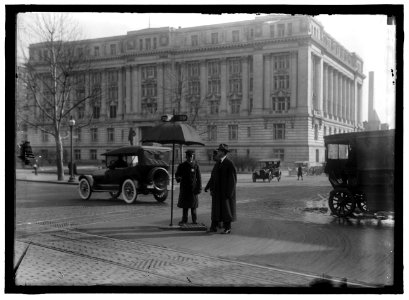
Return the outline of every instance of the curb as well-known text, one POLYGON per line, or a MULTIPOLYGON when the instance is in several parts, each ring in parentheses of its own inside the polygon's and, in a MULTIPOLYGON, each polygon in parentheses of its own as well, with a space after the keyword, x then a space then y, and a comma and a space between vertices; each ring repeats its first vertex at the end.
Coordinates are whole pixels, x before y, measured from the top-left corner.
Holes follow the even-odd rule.
POLYGON ((34 182, 40 183, 44 183, 61 184, 74 185, 78 185, 78 182, 77 182, 57 181, 41 180, 23 179, 16 178, 16 181, 34 182))

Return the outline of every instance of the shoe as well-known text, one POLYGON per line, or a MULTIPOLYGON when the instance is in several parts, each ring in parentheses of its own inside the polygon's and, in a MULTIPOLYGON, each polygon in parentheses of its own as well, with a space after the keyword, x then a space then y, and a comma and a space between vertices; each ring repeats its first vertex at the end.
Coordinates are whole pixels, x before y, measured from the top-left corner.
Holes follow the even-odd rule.
POLYGON ((193 221, 192 224, 197 225, 195 224, 199 224, 195 221, 193 221))
POLYGON ((188 222, 181 221, 177 224, 180 226, 184 225, 188 222))
POLYGON ((225 230, 220 233, 222 234, 230 234, 231 233, 231 229, 223 229, 225 230))
POLYGON ((217 232, 217 228, 210 227, 207 231, 207 233, 212 233, 217 232))

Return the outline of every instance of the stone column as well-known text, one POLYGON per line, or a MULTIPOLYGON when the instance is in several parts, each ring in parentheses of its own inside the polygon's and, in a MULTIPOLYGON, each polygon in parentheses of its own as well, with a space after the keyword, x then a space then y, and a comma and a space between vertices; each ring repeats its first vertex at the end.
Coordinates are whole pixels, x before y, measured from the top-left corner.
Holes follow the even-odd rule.
POLYGON ((341 118, 342 118, 342 85, 342 74, 340 73, 338 73, 338 117, 341 118))
POLYGON ((201 60, 199 64, 200 68, 200 100, 201 106, 199 111, 200 115, 209 113, 208 112, 208 102, 206 101, 207 87, 207 79, 206 66, 206 62, 205 60, 201 60))
POLYGON ((253 110, 252 114, 260 114, 262 113, 263 103, 263 80, 264 68, 263 55, 262 53, 258 53, 253 55, 253 110))
POLYGON ((342 73, 339 73, 339 117, 342 118, 344 117, 344 103, 343 86, 343 77, 342 73))
MULTIPOLYGON (((298 52, 294 51, 290 53, 290 79, 291 97, 290 102, 291 108, 296 108, 297 106, 297 62, 298 52)), ((271 77, 274 78, 274 77, 275 76, 271 77)))
POLYGON ((328 113, 332 115, 333 115, 333 68, 329 66, 328 67, 328 113))
POLYGON ((249 83, 249 75, 248 62, 248 58, 249 57, 246 56, 242 57, 242 97, 241 110, 240 114, 244 116, 248 115, 249 113, 249 99, 248 95, 249 83))
MULTIPOLYGON (((90 72, 86 72, 85 75, 85 88, 84 86, 85 92, 85 97, 89 97, 91 95, 90 84, 90 72)), ((91 98, 87 98, 89 99, 85 100, 84 107, 85 105, 85 116, 87 116, 90 112, 90 103, 92 100, 91 98)))
POLYGON ((100 116, 101 118, 105 118, 107 115, 107 109, 106 105, 108 92, 108 86, 107 79, 108 81, 107 75, 107 71, 105 70, 103 70, 101 76, 101 101, 100 116))
POLYGON ((324 68, 323 85, 323 112, 328 113, 328 65, 326 64, 324 64, 324 68))
POLYGON ((186 96, 188 88, 187 73, 187 67, 185 62, 181 62, 180 64, 181 72, 180 71, 181 76, 180 78, 178 77, 177 85, 178 84, 180 83, 182 86, 181 93, 179 96, 181 97, 180 102, 180 112, 178 113, 183 113, 183 114, 187 113, 189 108, 186 102, 185 96, 186 96))
POLYGON ((305 112, 311 113, 309 112, 312 111, 308 108, 312 107, 312 76, 310 76, 312 72, 312 61, 311 52, 309 46, 305 45, 300 47, 298 51, 298 96, 298 102, 297 104, 299 112, 302 107, 304 113, 305 112))
POLYGON ((134 68, 137 68, 136 74, 136 78, 135 79, 137 83, 136 85, 137 87, 136 95, 138 96, 132 101, 134 101, 132 106, 133 106, 134 111, 132 112, 141 114, 142 112, 142 70, 141 66, 134 66, 134 68))
POLYGON ((131 66, 127 66, 126 69, 126 99, 125 97, 127 112, 129 115, 133 110, 131 102, 131 66))
POLYGON ((323 59, 324 58, 320 57, 318 59, 317 77, 318 81, 317 83, 318 85, 317 90, 318 96, 317 94, 318 100, 318 109, 323 115, 323 99, 324 79, 324 66, 323 59))
POLYGON ((357 93, 358 111, 358 122, 361 123, 362 123, 362 85, 359 83, 357 83, 357 93))
POLYGON ((264 110, 266 113, 270 111, 272 106, 271 103, 271 90, 270 86, 271 80, 271 54, 269 54, 264 57, 264 67, 265 65, 264 72, 264 102, 263 106, 264 110))
POLYGON ((118 71, 118 108, 117 115, 118 117, 122 115, 123 111, 123 75, 123 70, 121 66, 118 71))
POLYGON ((158 113, 162 114, 164 111, 164 76, 163 71, 164 73, 163 63, 159 63, 155 66, 157 66, 157 113, 158 113))
MULTIPOLYGON (((132 78, 131 82, 132 92, 132 99, 130 102, 132 103, 133 111, 134 114, 139 114, 141 111, 141 106, 140 102, 141 96, 140 92, 141 90, 140 69, 140 66, 134 65, 132 67, 132 78)), ((131 107, 129 107, 128 111, 131 112, 131 107)))
POLYGON ((333 71, 333 92, 333 113, 334 117, 337 117, 338 115, 338 74, 336 70, 334 68, 333 71))
POLYGON ((227 80, 227 63, 226 58, 222 58, 221 61, 221 93, 220 110, 220 114, 221 116, 225 116, 227 113, 227 87, 228 89, 227 80))
POLYGON ((349 119, 353 124, 353 105, 354 107, 353 98, 353 83, 352 79, 349 79, 349 119))

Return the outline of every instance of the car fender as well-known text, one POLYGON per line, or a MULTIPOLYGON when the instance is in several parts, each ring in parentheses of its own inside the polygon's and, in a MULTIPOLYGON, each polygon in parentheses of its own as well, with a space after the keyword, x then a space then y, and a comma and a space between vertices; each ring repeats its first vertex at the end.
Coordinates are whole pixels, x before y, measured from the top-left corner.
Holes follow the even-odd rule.
POLYGON ((90 184, 90 185, 92 189, 94 183, 94 179, 93 179, 92 175, 80 175, 78 179, 78 181, 79 181, 84 178, 88 180, 90 184))

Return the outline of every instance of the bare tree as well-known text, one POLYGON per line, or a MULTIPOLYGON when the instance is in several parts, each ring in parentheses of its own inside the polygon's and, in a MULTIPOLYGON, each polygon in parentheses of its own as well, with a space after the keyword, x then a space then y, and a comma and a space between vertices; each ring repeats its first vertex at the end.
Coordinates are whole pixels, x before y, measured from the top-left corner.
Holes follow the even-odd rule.
MULTIPOLYGON (((192 65, 189 68, 188 64, 175 62, 172 58, 170 64, 165 73, 165 80, 168 84, 161 87, 164 92, 165 98, 170 100, 172 110, 173 114, 185 114, 188 116, 187 123, 196 129, 198 122, 202 123, 205 119, 201 118, 201 109, 206 108, 206 99, 201 97, 200 88, 200 78, 199 76, 200 72, 198 63, 196 66, 192 65)), ((182 163, 183 157, 183 145, 180 145, 180 160, 182 163)), ((206 130, 198 133, 200 135, 206 134, 206 130)))
POLYGON ((90 69, 90 64, 83 46, 78 43, 80 32, 75 24, 66 14, 54 13, 47 14, 36 14, 29 24, 21 27, 26 29, 24 36, 34 38, 35 43, 30 44, 28 57, 23 49, 23 67, 19 69, 24 73, 19 75, 28 91, 28 102, 33 105, 31 113, 27 114, 17 112, 17 119, 41 131, 54 137, 56 148, 56 163, 58 180, 64 180, 63 159, 63 139, 69 137, 67 128, 69 118, 75 114, 80 116, 79 127, 88 126, 92 119, 92 113, 85 115, 85 106, 87 101, 95 101, 100 98, 101 90, 87 88, 86 82, 90 69))
POLYGON ((170 99, 172 111, 176 114, 187 114, 188 118, 187 123, 190 125, 195 127, 198 122, 201 118, 200 110, 204 108, 206 103, 206 99, 200 97, 200 82, 198 69, 196 73, 188 70, 188 66, 186 64, 176 63, 173 58, 170 63, 170 67, 166 69, 165 76, 169 85, 165 85, 162 87, 166 99, 170 99))

